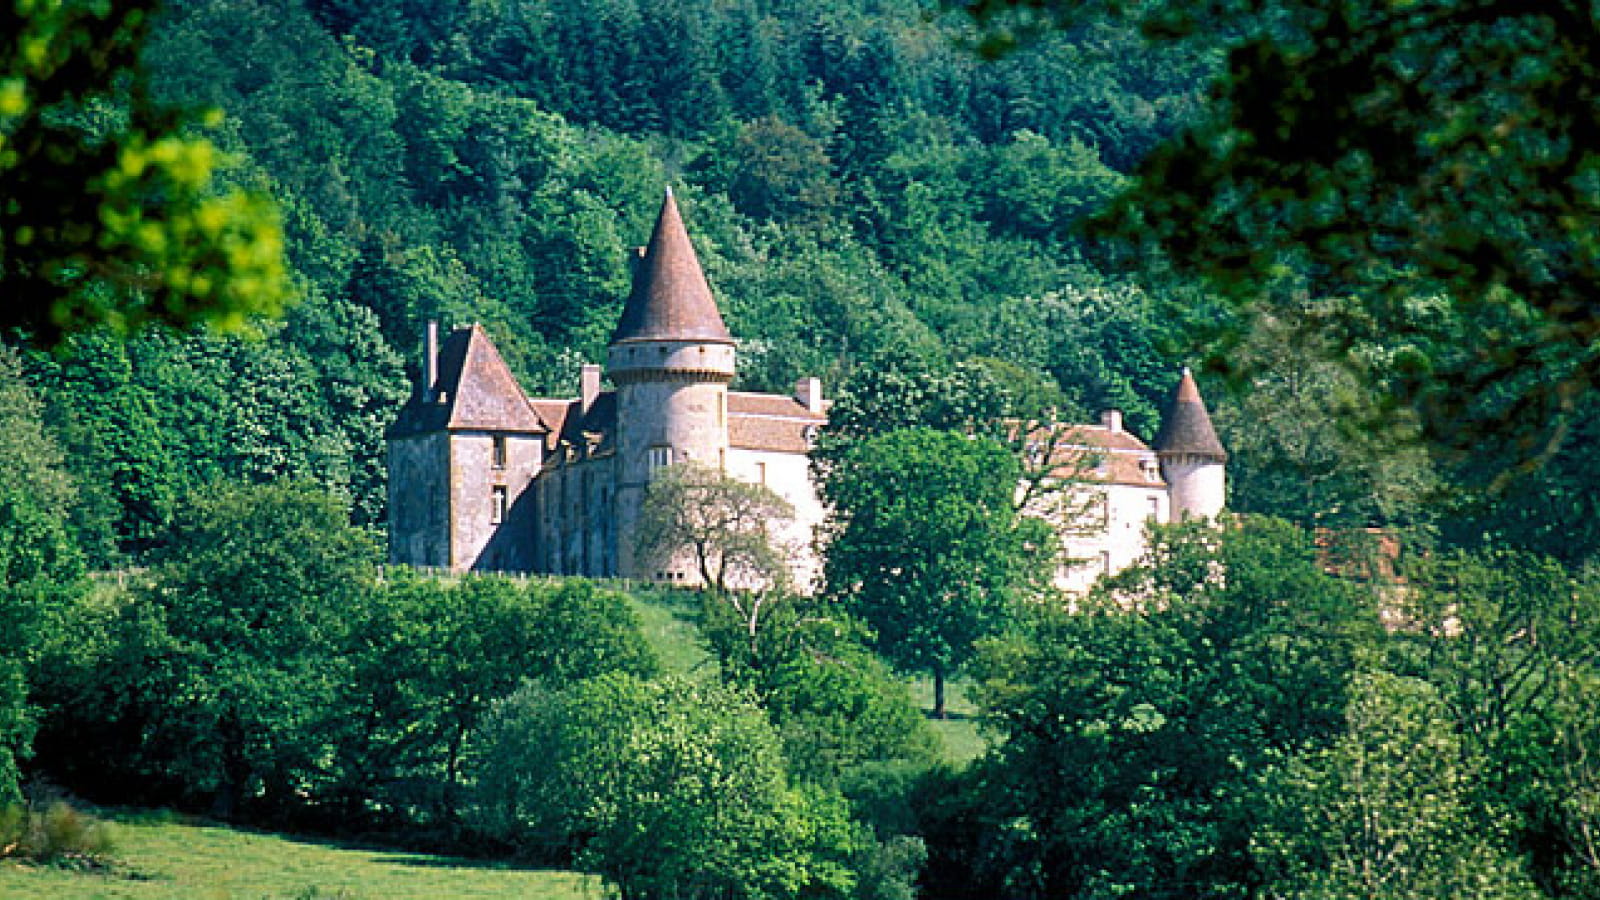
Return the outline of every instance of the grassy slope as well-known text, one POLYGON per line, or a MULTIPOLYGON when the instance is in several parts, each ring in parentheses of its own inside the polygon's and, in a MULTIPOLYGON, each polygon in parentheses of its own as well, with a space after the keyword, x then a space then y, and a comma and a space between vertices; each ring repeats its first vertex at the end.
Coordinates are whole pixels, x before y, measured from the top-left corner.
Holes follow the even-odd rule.
POLYGON ((385 850, 356 849, 335 844, 208 826, 184 824, 161 815, 119 817, 116 827, 117 867, 110 875, 24 867, 0 863, 0 896, 13 900, 87 900, 91 898, 136 898, 140 900, 234 900, 341 898, 345 900, 394 900, 447 898, 539 898, 543 900, 588 900, 600 894, 600 881, 576 873, 519 869, 474 861, 385 850))
MULTIPOLYGON (((698 596, 688 592, 647 589, 630 593, 644 633, 660 659, 664 672, 707 678, 715 674, 717 664, 698 632, 698 596)), ((965 681, 958 679, 947 683, 947 708, 950 718, 930 721, 933 730, 943 743, 946 760, 958 766, 964 766, 981 755, 988 745, 978 730, 976 721, 977 707, 965 696, 965 681)), ((933 702, 932 679, 921 677, 910 681, 911 694, 922 710, 931 711, 933 702)))

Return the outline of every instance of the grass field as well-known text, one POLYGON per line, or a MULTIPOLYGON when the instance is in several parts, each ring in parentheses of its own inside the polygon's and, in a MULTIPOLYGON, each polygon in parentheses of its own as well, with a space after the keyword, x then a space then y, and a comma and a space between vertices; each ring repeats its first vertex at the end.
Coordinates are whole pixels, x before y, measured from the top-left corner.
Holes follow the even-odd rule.
POLYGON ((520 869, 497 864, 403 852, 354 848, 332 843, 181 822, 161 813, 114 815, 117 862, 109 872, 77 872, 0 863, 0 896, 9 900, 96 900, 103 897, 136 900, 428 900, 460 898, 537 898, 541 900, 597 900, 603 893, 599 879, 570 872, 520 869))
MULTIPOLYGON (((978 729, 976 718, 978 710, 965 694, 966 680, 957 679, 946 682, 946 710, 948 718, 941 720, 929 718, 929 724, 944 744, 945 760, 958 766, 964 766, 983 754, 989 744, 978 729)), ((933 687, 931 678, 919 677, 910 683, 911 695, 921 711, 930 715, 933 707, 933 687)))

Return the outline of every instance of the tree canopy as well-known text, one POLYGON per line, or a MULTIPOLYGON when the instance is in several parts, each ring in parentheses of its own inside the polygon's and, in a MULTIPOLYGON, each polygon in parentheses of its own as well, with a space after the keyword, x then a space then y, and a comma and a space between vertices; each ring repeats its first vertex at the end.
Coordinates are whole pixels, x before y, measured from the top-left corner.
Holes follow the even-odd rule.
MULTIPOLYGON (((1185 39, 1227 51, 1207 109, 1176 138, 1159 145, 1136 169, 1135 187, 1100 214, 1096 229, 1205 275, 1235 302, 1246 326, 1277 321, 1316 335, 1386 398, 1382 412, 1409 411, 1433 441, 1468 448, 1492 438, 1519 459, 1539 455, 1561 437, 1577 396, 1600 385, 1595 299, 1600 276, 1600 22, 1584 0, 1517 3, 1447 0, 1396 5, 1375 0, 1215 0, 1211 2, 1073 3, 1056 0, 979 0, 962 4, 1003 44, 1019 25, 1078 27, 1109 10, 1128 17, 1157 40, 1185 39), (1268 290, 1285 272, 1304 279, 1295 290, 1268 290)), ((1240 325, 1224 323, 1212 361, 1225 369, 1240 325)))
POLYGON ((874 646, 903 670, 929 672, 935 680, 935 715, 943 717, 943 682, 971 657, 976 641, 1005 627, 1016 605, 1049 572, 1049 542, 1042 522, 1020 517, 1012 504, 1021 469, 1013 453, 991 440, 926 429, 902 429, 852 442, 827 472, 820 490, 836 514, 824 537, 826 592, 875 630, 874 646))
POLYGON ((125 334, 153 321, 182 326, 205 321, 239 331, 251 317, 281 313, 288 289, 274 207, 258 192, 213 187, 213 175, 224 163, 215 146, 189 128, 202 117, 153 100, 142 58, 159 5, 153 0, 114 4, 71 0, 55 3, 18 3, 0 11, 0 196, 0 282, 9 300, 0 316, 0 328, 19 331, 48 346, 65 334, 104 325, 125 334))

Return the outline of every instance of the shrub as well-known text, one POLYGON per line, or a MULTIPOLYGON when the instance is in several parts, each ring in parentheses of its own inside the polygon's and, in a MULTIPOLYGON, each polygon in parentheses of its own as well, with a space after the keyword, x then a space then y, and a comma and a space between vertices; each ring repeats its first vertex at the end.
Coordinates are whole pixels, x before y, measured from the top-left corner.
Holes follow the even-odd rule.
POLYGON ((115 847, 111 826, 74 808, 64 801, 54 800, 42 806, 31 803, 11 805, 0 811, 0 857, 28 859, 41 863, 64 866, 103 866, 115 847))

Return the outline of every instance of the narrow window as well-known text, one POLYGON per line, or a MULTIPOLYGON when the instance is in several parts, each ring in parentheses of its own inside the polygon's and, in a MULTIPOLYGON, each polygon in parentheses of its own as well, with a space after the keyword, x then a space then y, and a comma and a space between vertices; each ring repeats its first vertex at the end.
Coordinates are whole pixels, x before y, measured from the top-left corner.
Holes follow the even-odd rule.
POLYGON ((499 470, 505 469, 507 464, 507 438, 503 435, 493 435, 492 440, 492 464, 494 469, 499 470))
POLYGON ((504 522, 507 510, 507 487, 498 485, 492 488, 490 520, 492 524, 500 524, 504 522))
POLYGON ((756 462, 757 480, 757 484, 763 485, 767 485, 767 464, 764 462, 756 462))
POLYGON ((1112 570, 1111 555, 1109 551, 1101 551, 1099 554, 1102 573, 1106 575, 1113 574, 1112 570))
POLYGON ((673 460, 672 448, 668 446, 654 446, 649 448, 647 459, 649 469, 652 473, 657 469, 671 465, 673 460))
POLYGON ((1160 510, 1160 498, 1152 495, 1149 499, 1149 518, 1159 520, 1160 510))

